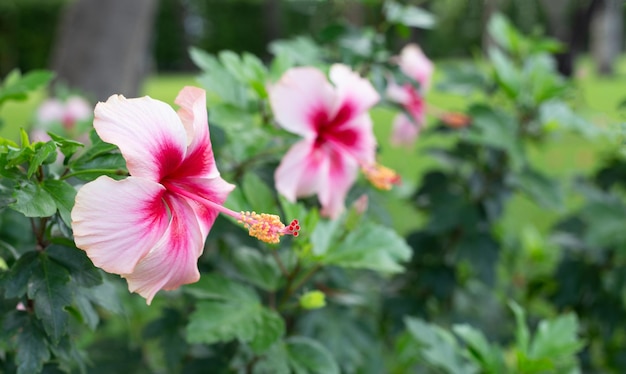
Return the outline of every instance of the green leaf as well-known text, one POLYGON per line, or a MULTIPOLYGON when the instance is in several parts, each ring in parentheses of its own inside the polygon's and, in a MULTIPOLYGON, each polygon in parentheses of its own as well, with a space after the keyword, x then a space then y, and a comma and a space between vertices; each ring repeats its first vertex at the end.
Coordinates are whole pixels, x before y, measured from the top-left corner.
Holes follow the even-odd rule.
POLYGON ((0 106, 7 100, 24 100, 27 98, 27 94, 47 84, 52 79, 54 75, 52 72, 40 70, 34 70, 20 77, 19 72, 15 71, 14 72, 11 79, 7 78, 1 88, 0 86, 0 106))
POLYGON ((98 314, 96 310, 90 300, 88 294, 93 290, 81 287, 79 287, 75 290, 74 301, 74 306, 80 315, 80 320, 88 326, 92 331, 95 331, 100 319, 98 314))
POLYGON ((403 271, 403 267, 400 263, 408 261, 412 253, 411 249, 402 238, 393 230, 389 228, 369 222, 365 222, 347 235, 345 239, 339 242, 320 259, 321 263, 345 267, 369 269, 385 273, 395 273, 403 271))
POLYGON ((306 337, 296 336, 286 340, 286 347, 288 354, 289 363, 294 373, 299 374, 336 374, 340 373, 339 367, 332 355, 325 347, 315 340, 306 337))
POLYGON ((271 373, 274 374, 292 374, 289 365, 288 353, 285 345, 283 342, 279 342, 268 349, 259 359, 255 364, 253 374, 260 374, 271 373))
POLYGON ((71 211, 74 205, 76 191, 74 187, 64 181, 58 180, 45 180, 43 184, 43 188, 53 199, 63 221, 68 227, 71 227, 71 211))
POLYGON ((203 298, 215 299, 210 301, 201 301, 197 303, 196 309, 190 316, 186 331, 188 342, 210 344, 235 340, 250 344, 257 351, 265 350, 284 334, 284 323, 279 315, 262 306, 258 297, 252 289, 223 277, 214 275, 202 277, 204 283, 188 287, 187 291, 203 298))
POLYGON ((515 334, 516 338, 516 346, 519 351, 524 357, 528 355, 530 342, 530 333, 526 324, 525 316, 525 312, 523 308, 513 301, 510 301, 508 304, 514 314, 516 321, 516 330, 515 334))
POLYGON ((311 234, 312 253, 316 256, 323 256, 338 242, 340 237, 344 231, 344 227, 346 216, 343 215, 337 219, 331 220, 318 220, 311 234))
POLYGON ((532 98, 531 105, 536 106, 545 101, 552 99, 558 99, 563 96, 567 87, 564 79, 557 70, 555 61, 552 57, 546 54, 536 54, 525 59, 522 73, 523 75, 524 88, 525 94, 532 98))
POLYGON ((458 245, 457 250, 458 258, 465 260, 470 264, 478 279, 490 286, 494 286, 496 275, 496 271, 500 250, 499 243, 488 233, 477 233, 469 233, 465 235, 458 245))
POLYGON ((386 20, 392 23, 398 23, 409 27, 413 27, 425 29, 429 29, 434 27, 436 23, 436 19, 433 14, 413 5, 403 5, 396 2, 387 0, 384 5, 383 9, 386 20))
POLYGON ((119 149, 116 145, 104 142, 98 136, 94 129, 90 134, 91 146, 84 151, 77 159, 71 162, 71 165, 79 166, 89 162, 101 156, 109 154, 112 152, 116 152, 119 149))
POLYGON ((233 251, 233 256, 232 258, 233 264, 241 276, 246 280, 264 290, 274 292, 278 290, 283 280, 282 275, 275 261, 270 256, 261 254, 258 250, 245 247, 240 247, 233 251))
MULTIPOLYGON (((210 108, 217 104, 224 103, 231 104, 239 108, 246 108, 247 102, 247 87, 241 82, 230 72, 226 66, 222 65, 218 59, 204 51, 196 48, 190 48, 190 56, 192 61, 202 69, 204 73, 197 79, 207 91, 207 100, 210 108)), ((234 58, 238 60, 238 56, 231 52, 225 54, 226 58, 229 62, 234 58)), ((237 67, 232 68, 233 71, 238 72, 237 68, 240 64, 238 62, 237 67)))
POLYGON ((85 146, 80 142, 65 138, 49 131, 48 134, 52 140, 56 143, 59 149, 66 158, 70 158, 78 149, 85 146))
POLYGON ((143 330, 142 334, 144 338, 157 340, 160 348, 159 354, 163 357, 168 372, 180 372, 178 369, 188 353, 189 346, 180 332, 180 328, 186 321, 186 314, 182 311, 172 308, 164 308, 161 313, 161 317, 149 323, 143 330))
POLYGON ((44 363, 50 359, 50 353, 46 341, 46 335, 42 330, 38 322, 33 317, 24 317, 20 331, 17 336, 17 354, 15 358, 18 374, 29 374, 41 372, 44 363))
POLYGON ((499 46, 510 52, 512 52, 518 55, 522 53, 522 47, 525 47, 526 42, 522 35, 513 27, 507 18, 500 13, 494 13, 489 20, 487 27, 488 32, 490 37, 497 42, 499 46))
POLYGON ((196 343, 213 344, 219 342, 226 342, 237 339, 242 342, 252 342, 259 332, 260 323, 262 307, 259 302, 246 302, 248 303, 233 302, 201 301, 197 304, 196 309, 190 316, 190 321, 187 327, 187 340, 191 343, 196 343))
POLYGON ((37 143, 33 144, 34 154, 32 158, 29 163, 29 167, 27 173, 27 177, 30 178, 41 165, 45 163, 50 163, 56 160, 57 153, 56 144, 52 141, 44 143, 37 143))
POLYGON ((539 325, 529 350, 529 357, 536 358, 548 358, 553 361, 557 362, 560 360, 576 360, 575 354, 584 346, 583 342, 579 340, 577 335, 578 329, 578 322, 575 314, 569 313, 550 320, 542 320, 539 325))
POLYGON ((275 311, 263 307, 255 318, 256 322, 254 336, 250 343, 250 345, 255 352, 264 352, 285 334, 285 324, 281 316, 275 311))
POLYGON ((22 147, 22 148, 26 148, 30 146, 30 141, 28 133, 22 128, 20 128, 20 143, 22 147))
POLYGON ((28 288, 28 297, 34 301, 35 313, 41 321, 45 331, 55 343, 59 341, 61 337, 67 333, 66 331, 68 323, 68 312, 64 309, 72 303, 72 290, 69 286, 70 277, 67 269, 53 261, 50 260, 46 254, 42 253, 40 257, 39 267, 34 269, 28 288))
POLYGON ((270 67, 269 75, 272 81, 278 81, 282 75, 289 69, 294 66, 294 62, 292 58, 289 53, 284 53, 284 52, 276 55, 272 61, 270 67))
POLYGON ((104 278, 102 283, 98 285, 89 288, 87 292, 83 293, 91 302, 107 310, 112 313, 120 314, 124 311, 124 307, 118 295, 118 289, 112 281, 104 278))
POLYGON ((494 69, 495 76, 500 86, 511 99, 516 99, 520 94, 522 83, 522 77, 521 73, 507 56, 498 49, 493 47, 488 49, 488 55, 494 69))
POLYGON ((5 298, 16 298, 21 297, 26 293, 27 289, 28 283, 35 268, 39 266, 39 256, 37 251, 32 251, 24 254, 12 265, 7 275, 2 280, 3 286, 5 289, 5 298))
POLYGON ((13 141, 13 140, 2 137, 0 137, 0 152, 3 148, 1 147, 8 147, 19 148, 19 145, 13 141))
POLYGON ((48 217, 56 214, 57 206, 54 199, 40 184, 28 181, 25 183, 17 187, 12 195, 15 200, 15 202, 9 205, 13 209, 23 214, 27 217, 48 217))
POLYGON ((513 181, 519 188, 542 207, 554 210, 561 210, 564 206, 564 194, 558 180, 549 177, 536 170, 526 168, 520 173, 515 174, 513 181))
POLYGON ((469 374, 478 372, 477 367, 473 363, 466 360, 463 355, 462 351, 453 335, 447 331, 435 325, 427 323, 417 318, 405 317, 405 323, 408 331, 416 342, 422 346, 421 354, 426 361, 431 365, 444 371, 451 374, 461 373, 465 373, 469 374))
POLYGON ((270 43, 269 50, 276 56, 284 56, 282 58, 281 64, 290 61, 294 64, 307 65, 313 65, 322 61, 323 59, 324 50, 311 38, 306 36, 299 36, 288 40, 277 40, 270 43))
POLYGON ((228 72, 234 76, 238 81, 252 87, 257 94, 261 97, 267 96, 265 90, 264 84, 267 71, 262 62, 255 56, 249 53, 244 53, 241 58, 235 53, 231 51, 223 51, 219 53, 219 59, 228 72))
POLYGON ((72 278, 82 287, 91 287, 102 284, 103 280, 100 272, 92 263, 90 259, 86 256, 85 252, 77 248, 72 248, 55 244, 47 247, 46 252, 49 257, 69 270, 70 276, 72 278))
POLYGON ((485 145, 506 151, 510 159, 513 170, 518 170, 525 164, 525 158, 523 149, 518 134, 518 123, 508 114, 502 111, 483 105, 476 105, 471 107, 468 113, 472 120, 472 125, 464 135, 465 140, 477 144, 485 145))
POLYGON ((258 297, 255 291, 249 287, 217 274, 211 274, 202 277, 198 282, 185 286, 184 291, 194 296, 199 299, 222 300, 229 300, 244 303, 250 303, 258 301, 258 297))
POLYGON ((499 347, 489 344, 489 343, 481 331, 475 329, 469 325, 464 324, 453 326, 453 331, 464 340, 467 345, 469 352, 469 356, 482 368, 481 372, 488 374, 497 374, 506 372, 506 368, 504 361, 503 353, 499 347))
POLYGON ((575 113, 565 102, 558 100, 551 100, 541 104, 539 108, 539 120, 546 130, 550 130, 555 128, 559 128, 575 132, 581 134, 586 137, 592 137, 600 133, 597 126, 587 121, 575 113))
POLYGON ((251 209, 255 211, 271 214, 278 214, 279 210, 276 203, 276 199, 271 189, 255 174, 250 171, 243 176, 242 188, 251 209))

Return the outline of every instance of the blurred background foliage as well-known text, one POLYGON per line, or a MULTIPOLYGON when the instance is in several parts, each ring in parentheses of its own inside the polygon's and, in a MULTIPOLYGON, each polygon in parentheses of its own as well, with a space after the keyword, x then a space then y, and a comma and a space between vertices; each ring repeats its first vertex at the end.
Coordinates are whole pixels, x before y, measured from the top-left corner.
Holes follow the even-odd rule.
MULTIPOLYGON (((153 67, 159 72, 196 70, 186 51, 191 45, 212 53, 225 49, 237 52, 247 51, 265 59, 269 57, 267 46, 273 39, 282 39, 301 34, 315 35, 321 39, 332 30, 321 33, 326 27, 340 19, 355 25, 377 25, 383 21, 383 1, 307 0, 158 0, 158 11, 155 18, 152 46, 153 67)), ((427 31, 405 28, 395 39, 397 46, 407 39, 418 42, 434 59, 468 57, 481 51, 488 12, 496 9, 505 14, 523 34, 553 33, 554 28, 543 0, 420 0, 411 2, 429 11, 437 18, 437 28, 427 31)), ((72 0, 1 0, 0 5, 0 75, 5 75, 16 66, 24 71, 48 66, 63 7, 72 0)), ((588 12, 594 0, 559 0, 563 13, 560 27, 586 27, 576 24, 576 14, 588 12)), ((581 46, 588 49, 589 37, 584 35, 581 46)))

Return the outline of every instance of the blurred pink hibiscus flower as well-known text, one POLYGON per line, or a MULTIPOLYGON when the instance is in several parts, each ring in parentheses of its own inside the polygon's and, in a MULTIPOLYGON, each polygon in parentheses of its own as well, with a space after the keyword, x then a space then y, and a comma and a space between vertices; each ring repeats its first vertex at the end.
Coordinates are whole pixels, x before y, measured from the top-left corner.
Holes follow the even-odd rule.
POLYGON ((84 142, 88 142, 88 136, 81 137, 82 133, 85 129, 76 128, 78 124, 90 125, 93 113, 91 104, 85 99, 79 96, 70 96, 65 102, 57 98, 51 98, 46 100, 37 108, 35 122, 34 126, 30 134, 32 141, 40 141, 45 142, 51 139, 46 132, 51 131, 84 142))
POLYGON ((329 75, 332 85, 320 70, 310 67, 293 68, 286 72, 277 83, 268 88, 270 103, 277 122, 285 129, 302 137, 285 155, 275 173, 276 189, 289 200, 294 201, 299 197, 317 194, 322 207, 322 214, 334 219, 344 210, 346 194, 357 178, 359 167, 375 186, 387 189, 398 180, 398 176, 392 171, 375 163, 376 143, 368 110, 379 101, 379 95, 370 83, 344 65, 336 64, 331 67, 329 75))
POLYGON ((180 108, 177 113, 167 104, 149 97, 127 99, 119 95, 111 96, 105 103, 98 103, 95 109, 94 128, 104 141, 117 145, 126 161, 130 176, 119 181, 103 176, 83 186, 78 192, 72 214, 72 225, 76 245, 85 251, 95 265, 110 273, 118 274, 127 280, 130 291, 140 293, 150 304, 155 294, 162 289, 169 290, 199 280, 197 260, 203 251, 205 241, 218 213, 224 213, 237 219, 249 229, 251 235, 268 242, 277 242, 280 235, 288 234, 297 235, 299 228, 297 220, 285 227, 276 216, 243 212, 237 213, 225 208, 222 204, 234 187, 222 179, 216 165, 210 141, 206 108, 205 90, 186 86, 175 99, 180 108))
POLYGON ((431 61, 425 56, 420 47, 414 44, 409 44, 403 48, 400 54, 395 60, 404 75, 419 85, 419 88, 414 84, 407 82, 401 85, 392 80, 388 85, 387 90, 387 95, 390 100, 395 102, 402 106, 405 112, 397 115, 394 120, 391 141, 395 145, 404 145, 408 146, 412 145, 419 134, 425 119, 425 108, 424 95, 429 88, 434 67, 431 61))
POLYGON ((92 109, 90 103, 81 97, 77 96, 71 96, 65 102, 55 98, 53 98, 46 100, 41 104, 37 111, 37 122, 42 127, 49 127, 49 124, 61 123, 66 130, 70 130, 74 128, 77 122, 90 120, 92 115, 92 109))

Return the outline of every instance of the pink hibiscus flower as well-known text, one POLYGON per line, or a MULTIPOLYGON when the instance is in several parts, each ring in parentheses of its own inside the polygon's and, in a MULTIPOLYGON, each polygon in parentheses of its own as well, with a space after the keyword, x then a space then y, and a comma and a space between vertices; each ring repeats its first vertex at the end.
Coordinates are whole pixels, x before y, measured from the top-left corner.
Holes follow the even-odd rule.
POLYGON ((375 163, 376 143, 368 110, 379 100, 379 95, 369 82, 350 70, 347 66, 336 64, 330 70, 331 85, 321 71, 311 67, 294 68, 287 71, 279 81, 268 89, 271 106, 278 124, 288 131, 300 135, 303 139, 294 144, 283 158, 275 174, 276 189, 289 200, 294 202, 296 198, 317 194, 324 215, 335 219, 343 210, 345 198, 350 188, 355 181, 360 168, 377 187, 388 188, 398 181, 397 174, 375 163))
POLYGON ((403 74, 414 81, 419 84, 419 88, 408 82, 400 85, 393 81, 390 82, 387 89, 387 95, 391 101, 395 102, 402 106, 405 112, 398 114, 394 120, 393 125, 391 141, 393 145, 412 145, 419 134, 425 119, 425 108, 424 95, 429 88, 434 67, 431 61, 427 58, 419 47, 414 44, 409 44, 403 48, 400 55, 395 60, 399 66, 403 74))
POLYGON ((61 123, 66 130, 72 130, 78 121, 85 121, 89 120, 92 114, 91 105, 84 99, 78 96, 71 96, 64 102, 58 99, 54 98, 44 101, 38 109, 37 114, 37 119, 40 125, 44 127, 49 127, 49 124, 56 123, 61 123))
POLYGON ((276 216, 244 212, 236 213, 221 205, 234 187, 221 178, 214 159, 208 128, 205 91, 197 88, 185 87, 175 101, 180 107, 177 113, 165 103, 147 97, 128 99, 118 95, 111 96, 105 103, 98 103, 95 109, 94 127, 104 141, 117 145, 126 161, 130 176, 118 181, 102 176, 79 189, 71 216, 76 245, 85 251, 95 265, 110 273, 118 274, 127 280, 130 291, 140 293, 149 303, 160 289, 170 290, 199 279, 197 259, 202 254, 206 237, 219 212, 235 217, 250 230, 250 234, 262 240, 275 243, 284 233, 297 236, 299 228, 297 220, 285 227, 276 216))

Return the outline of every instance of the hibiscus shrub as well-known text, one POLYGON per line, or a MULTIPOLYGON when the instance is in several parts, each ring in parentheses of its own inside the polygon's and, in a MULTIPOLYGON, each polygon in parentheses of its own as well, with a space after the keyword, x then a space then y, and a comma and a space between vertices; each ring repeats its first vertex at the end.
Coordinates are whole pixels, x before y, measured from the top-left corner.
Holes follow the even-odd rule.
MULTIPOLYGON (((448 113, 427 104, 433 66, 419 46, 409 44, 393 57, 385 38, 391 24, 401 33, 407 27, 430 26, 433 18, 418 8, 387 2, 385 27, 358 30, 341 26, 323 46, 306 37, 272 44, 273 59, 267 66, 252 54, 189 52, 202 71, 199 81, 203 88, 183 87, 176 99, 177 110, 151 97, 131 98, 115 95, 96 105, 88 145, 50 131, 33 143, 24 130, 19 144, 4 138, 0 143, 2 223, 0 227, 1 363, 4 372, 189 372, 295 373, 383 372, 514 373, 575 372, 579 366, 577 354, 583 347, 576 315, 550 305, 527 285, 553 273, 555 266, 537 269, 522 283, 515 264, 534 265, 520 258, 519 232, 505 237, 497 227, 510 195, 522 192, 547 208, 560 208, 563 197, 559 181, 539 169, 526 154, 528 146, 549 141, 550 133, 572 129, 587 133, 590 126, 574 113, 563 98, 569 84, 555 72, 551 58, 552 42, 523 37, 502 16, 494 16, 489 26, 496 44, 485 61, 448 68, 439 89, 472 91, 471 102, 463 113, 448 113), (377 148, 387 141, 375 138, 370 110, 379 104, 396 110, 392 142, 411 145, 423 137, 444 137, 447 147, 430 148, 426 154, 442 163, 425 174, 408 202, 425 213, 426 220, 405 239, 391 227, 382 196, 403 182, 395 171, 378 163, 377 148), (433 126, 424 129, 426 117, 433 119, 433 126)), ((0 90, 0 101, 20 99, 52 78, 47 72, 7 77, 0 90)), ((75 113, 61 103, 53 119, 58 129, 74 129, 75 113)), ((591 219, 586 221, 594 239, 600 236, 591 219)))

